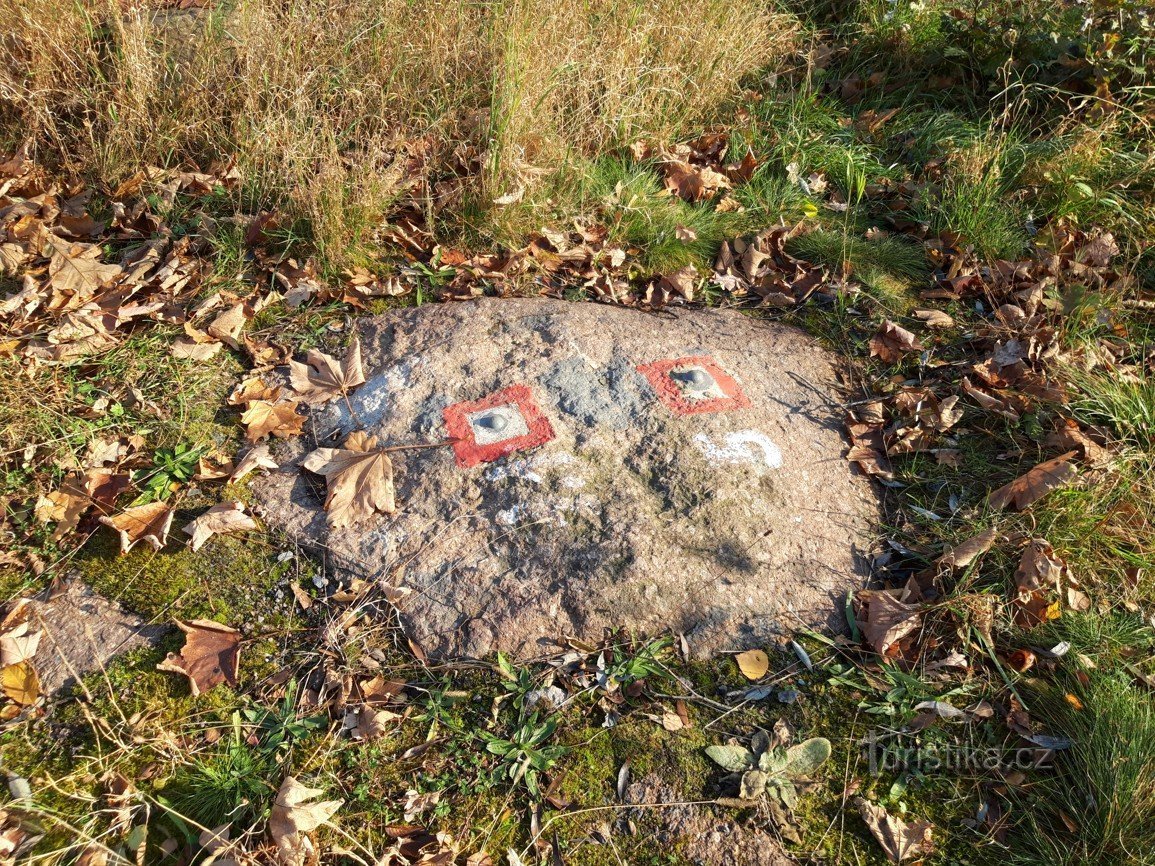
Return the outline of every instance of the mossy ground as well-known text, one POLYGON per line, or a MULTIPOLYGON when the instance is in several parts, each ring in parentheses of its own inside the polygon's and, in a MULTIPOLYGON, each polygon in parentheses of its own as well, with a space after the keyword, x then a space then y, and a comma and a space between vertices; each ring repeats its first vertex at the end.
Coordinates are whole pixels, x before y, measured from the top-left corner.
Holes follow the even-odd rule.
MULTIPOLYGON (((349 611, 324 605, 300 612, 289 583, 306 588, 321 566, 273 537, 216 538, 196 555, 178 544, 119 555, 114 536, 102 528, 79 553, 59 546, 20 499, 35 473, 19 459, 5 459, 0 494, 23 549, 71 571, 152 622, 209 617, 243 630, 241 683, 193 698, 184 679, 155 667, 182 639, 174 630, 155 647, 126 654, 84 682, 91 699, 64 699, 47 717, 9 719, 0 737, 3 769, 30 782, 48 857, 75 858, 84 839, 107 831, 103 778, 113 771, 135 780, 156 832, 147 854, 155 859, 164 832, 178 833, 168 802, 224 804, 210 771, 247 766, 258 779, 247 823, 263 815, 279 779, 290 772, 346 802, 324 841, 379 851, 390 843, 384 828, 404 821, 407 792, 442 794, 439 804, 413 819, 495 856, 531 845, 532 811, 569 866, 610 862, 682 866, 679 845, 656 842, 657 810, 603 844, 592 838, 626 814, 616 789, 623 764, 635 781, 653 775, 688 801, 718 797, 722 772, 704 757, 704 747, 785 719, 797 737, 827 736, 834 753, 796 809, 797 855, 837 863, 883 863, 885 857, 849 801, 860 794, 902 816, 934 821, 938 864, 1151 862, 1155 786, 1144 772, 1153 746, 1151 605, 1155 603, 1152 379, 1071 372, 1070 416, 1107 433, 1119 457, 1111 472, 1089 472, 1024 515, 995 515, 982 505, 986 493, 1047 456, 1042 440, 1058 413, 1038 410, 1014 422, 969 408, 956 466, 915 454, 899 458, 886 496, 889 551, 884 574, 896 587, 981 527, 1049 539, 1097 603, 1027 633, 1009 617, 1018 550, 996 548, 946 590, 995 599, 996 650, 950 680, 917 668, 899 677, 873 657, 800 636, 816 667, 805 671, 791 650, 771 649, 771 693, 729 713, 712 702, 749 687, 730 658, 697 664, 663 661, 700 699, 686 699, 691 727, 669 732, 657 722, 684 684, 650 676, 647 691, 615 706, 618 723, 603 728, 607 697, 590 685, 560 713, 553 742, 566 749, 547 775, 544 801, 514 782, 479 734, 511 738, 520 725, 494 667, 425 668, 390 623, 361 624, 335 644, 328 636, 349 611), (914 704, 959 687, 952 702, 987 700, 1000 711, 988 721, 938 722, 916 735, 920 744, 1002 750, 1019 743, 1004 725, 1010 694, 1026 699, 1039 730, 1081 739, 1048 770, 1007 773, 869 767, 865 737, 910 723, 914 704), (254 761, 229 763, 236 713, 275 709, 286 687, 372 669, 408 682, 405 717, 389 735, 370 743, 352 741, 323 710, 325 726, 273 750, 243 714, 241 747, 254 761), (1020 675, 1007 668, 1009 650, 1054 648, 1063 641, 1071 651, 1020 675), (1006 850, 977 818, 994 802, 1011 814, 1006 850)), ((504 237, 515 247, 542 224, 601 223, 631 254, 631 280, 691 264, 706 271, 721 241, 750 230, 807 220, 810 231, 792 239, 787 250, 856 288, 778 316, 806 328, 848 359, 862 397, 884 395, 934 376, 920 353, 894 365, 871 357, 869 342, 881 317, 909 323, 935 268, 920 246, 898 231, 884 191, 909 182, 921 187, 899 216, 963 238, 983 260, 1026 257, 1045 240, 1047 222, 1113 231, 1139 293, 1155 286, 1149 77, 1150 37, 1141 27, 1113 31, 1072 4, 995 4, 963 9, 944 3, 787 4, 815 48, 786 89, 756 76, 721 114, 736 154, 749 144, 762 164, 732 195, 745 210, 723 210, 665 195, 656 165, 619 153, 581 159, 484 226, 485 211, 433 215, 432 228, 470 222, 466 237, 504 237), (814 195, 803 181, 815 172, 837 198, 814 195)), ((95 360, 27 368, 0 354, 0 449, 9 458, 34 442, 51 481, 97 436, 142 435, 148 452, 188 443, 234 451, 242 432, 224 398, 247 362, 226 350, 211 365, 178 361, 169 351, 176 327, 135 329, 116 349, 95 360)), ((1071 350, 1104 342, 1143 357, 1154 331, 1148 310, 1082 284, 1048 290, 1047 303, 1064 311, 1060 347, 1071 350)), ((213 201, 179 197, 167 221, 178 236, 203 229, 201 214, 214 218, 211 291, 252 292, 242 226, 224 189, 213 201)), ((249 323, 248 335, 334 352, 348 338, 350 307, 319 301, 291 313, 274 304, 249 323)), ((925 334, 927 360, 940 367, 973 361, 972 324, 985 322, 974 300, 936 305, 964 325, 954 335, 925 334)), ((640 477, 654 509, 690 515, 704 505, 694 478, 640 477)), ((370 301, 368 314, 432 297, 453 278, 437 249, 429 263, 404 261, 417 290, 402 298, 370 301)), ((326 253, 296 222, 279 231, 277 253, 326 253)), ((34 572, 0 566, 0 591, 12 598, 44 584, 34 572)), ((186 487, 177 500, 176 530, 216 499, 186 487)), ((759 810, 708 805, 710 815, 749 826, 767 823, 759 810)), ((1137 4, 1118 2, 1107 17, 1134 22, 1137 4)), ((947 601, 934 624, 967 627, 947 601)), ((398 262, 374 249, 363 260, 389 269, 398 262)), ((589 298, 589 287, 569 286, 566 297, 589 298)), ((17 144, 25 131, 3 129, 3 141, 17 144)), ((543 664, 531 676, 542 684, 554 671, 543 664)), ((17 292, 18 280, 2 277, 3 294, 17 292)), ((244 487, 215 492, 246 501, 244 487)))

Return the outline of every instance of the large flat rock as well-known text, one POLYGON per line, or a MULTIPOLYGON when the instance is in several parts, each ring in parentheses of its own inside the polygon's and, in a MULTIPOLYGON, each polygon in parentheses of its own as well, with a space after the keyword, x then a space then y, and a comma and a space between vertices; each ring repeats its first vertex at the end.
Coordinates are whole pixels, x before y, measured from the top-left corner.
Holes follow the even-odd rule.
POLYGON ((311 435, 287 447, 282 468, 256 484, 257 500, 268 523, 324 553, 333 568, 409 591, 398 605, 409 634, 435 657, 481 656, 498 649, 526 658, 553 651, 564 638, 598 641, 607 627, 624 627, 637 633, 683 632, 697 656, 755 645, 782 631, 837 623, 843 594, 866 578, 864 556, 879 512, 875 492, 843 459, 834 357, 799 330, 724 311, 641 312, 608 306, 536 300, 487 300, 404 310, 361 321, 359 328, 368 379, 351 397, 351 409, 339 400, 313 412, 311 435), (399 513, 352 529, 329 530, 323 513, 324 481, 297 466, 311 446, 333 446, 355 429, 367 429, 389 445, 457 439, 455 446, 395 453, 399 513))

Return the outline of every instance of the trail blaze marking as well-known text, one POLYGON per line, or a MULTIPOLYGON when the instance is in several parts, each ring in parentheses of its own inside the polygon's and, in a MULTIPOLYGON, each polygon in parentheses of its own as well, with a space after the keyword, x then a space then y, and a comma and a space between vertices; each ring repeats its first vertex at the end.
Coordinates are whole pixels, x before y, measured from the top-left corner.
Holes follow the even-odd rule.
POLYGON ((636 367, 653 387, 660 401, 678 415, 721 412, 747 408, 752 405, 736 380, 722 369, 714 359, 708 356, 689 356, 675 359, 666 359, 636 367))
POLYGON ((503 389, 478 400, 454 404, 443 409, 443 416, 455 453, 457 465, 462 468, 470 468, 484 462, 491 462, 512 453, 536 447, 551 441, 555 436, 552 426, 535 402, 530 388, 522 383, 503 389))

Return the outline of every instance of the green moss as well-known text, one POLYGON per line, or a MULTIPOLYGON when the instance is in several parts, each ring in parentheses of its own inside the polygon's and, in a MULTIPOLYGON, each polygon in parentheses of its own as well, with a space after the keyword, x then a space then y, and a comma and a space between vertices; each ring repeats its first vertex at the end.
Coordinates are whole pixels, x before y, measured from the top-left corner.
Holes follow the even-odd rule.
MULTIPOLYGON (((182 534, 177 528, 169 545, 159 552, 140 544, 126 555, 119 555, 118 538, 108 530, 98 533, 82 551, 76 562, 81 578, 99 592, 122 603, 143 616, 160 622, 173 619, 210 618, 229 625, 256 629, 291 624, 294 602, 291 593, 274 594, 274 588, 290 567, 290 563, 277 563, 275 549, 267 540, 252 536, 215 536, 197 552, 176 544, 182 534)), ((196 513, 179 510, 172 526, 182 527, 196 513)))

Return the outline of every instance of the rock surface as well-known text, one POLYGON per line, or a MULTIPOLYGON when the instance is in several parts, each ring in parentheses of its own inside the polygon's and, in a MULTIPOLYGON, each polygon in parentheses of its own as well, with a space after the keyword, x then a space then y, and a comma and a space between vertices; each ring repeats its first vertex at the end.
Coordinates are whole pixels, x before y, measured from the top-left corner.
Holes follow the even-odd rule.
POLYGON ((833 357, 798 330, 723 311, 641 312, 608 306, 537 300, 486 300, 397 311, 359 323, 367 380, 351 397, 314 410, 308 435, 281 452, 282 468, 254 485, 258 503, 269 525, 324 553, 331 568, 404 592, 398 606, 409 634, 433 657, 482 656, 499 648, 525 659, 554 651, 565 637, 597 642, 609 626, 645 633, 683 632, 696 656, 757 645, 779 631, 838 623, 843 593, 865 580, 864 558, 879 511, 875 493, 845 462, 833 357), (395 452, 398 514, 334 532, 325 525, 323 480, 298 468, 311 447, 334 446, 355 429, 366 429, 388 445, 458 440, 453 447, 395 452))
POLYGON ((80 676, 95 670, 102 670, 109 661, 119 654, 158 641, 168 629, 162 625, 152 625, 125 610, 118 604, 98 594, 79 580, 71 580, 58 592, 44 594, 27 602, 27 615, 32 631, 43 631, 38 648, 31 661, 38 674, 42 691, 49 696, 75 683, 80 676))

